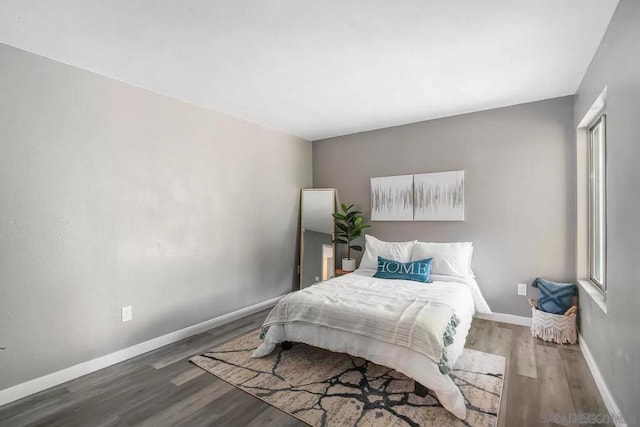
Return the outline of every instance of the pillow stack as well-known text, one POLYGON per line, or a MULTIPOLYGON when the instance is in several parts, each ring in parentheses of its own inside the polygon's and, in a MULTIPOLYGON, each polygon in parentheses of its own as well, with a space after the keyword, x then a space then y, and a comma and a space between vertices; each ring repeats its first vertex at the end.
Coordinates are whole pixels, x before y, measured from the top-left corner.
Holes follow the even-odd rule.
POLYGON ((465 278, 473 278, 474 274, 471 268, 471 264, 473 252, 473 246, 471 242, 433 243, 417 242, 414 246, 412 252, 412 260, 416 260, 428 258, 433 258, 432 270, 432 274, 444 275, 465 278))
POLYGON ((473 247, 472 242, 434 243, 419 242, 415 240, 403 242, 386 242, 369 235, 365 235, 365 251, 359 268, 377 270, 375 277, 414 280, 428 283, 430 274, 443 275, 462 278, 473 278, 474 276, 471 266, 473 247), (428 262, 428 271, 425 278, 424 272, 428 262))
POLYGON ((551 281, 538 277, 533 281, 532 286, 540 290, 540 297, 537 303, 537 309, 552 314, 564 314, 567 310, 573 306, 573 300, 577 293, 577 286, 572 283, 561 283, 551 281))
POLYGON ((365 251, 361 261, 360 268, 367 269, 377 269, 379 256, 388 259, 405 263, 411 261, 412 257, 412 251, 414 246, 417 242, 417 240, 402 242, 388 242, 382 241, 370 235, 365 235, 365 251))

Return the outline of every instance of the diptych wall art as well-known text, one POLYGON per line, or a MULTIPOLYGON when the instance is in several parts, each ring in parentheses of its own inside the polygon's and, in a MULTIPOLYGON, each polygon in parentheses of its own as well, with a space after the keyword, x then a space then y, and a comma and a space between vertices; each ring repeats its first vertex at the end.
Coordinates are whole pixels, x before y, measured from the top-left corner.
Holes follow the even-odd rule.
POLYGON ((371 178, 371 198, 372 202, 371 221, 464 221, 464 171, 446 172, 371 178))

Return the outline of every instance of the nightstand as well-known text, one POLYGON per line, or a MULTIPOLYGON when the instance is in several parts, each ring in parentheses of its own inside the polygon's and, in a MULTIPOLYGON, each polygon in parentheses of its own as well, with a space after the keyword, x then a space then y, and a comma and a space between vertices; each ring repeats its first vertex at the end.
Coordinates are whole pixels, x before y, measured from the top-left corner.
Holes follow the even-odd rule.
POLYGON ((343 275, 345 275, 350 273, 352 272, 345 271, 341 269, 336 269, 335 272, 335 277, 339 277, 343 275))

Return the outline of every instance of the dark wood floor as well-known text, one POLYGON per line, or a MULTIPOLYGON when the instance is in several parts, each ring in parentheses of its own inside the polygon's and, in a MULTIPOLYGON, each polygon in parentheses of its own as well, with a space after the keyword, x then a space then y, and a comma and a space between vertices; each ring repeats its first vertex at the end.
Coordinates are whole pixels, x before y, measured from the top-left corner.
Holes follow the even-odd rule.
MULTIPOLYGON (((188 362, 188 358, 258 327, 268 312, 261 312, 61 385, 7 405, 0 407, 0 426, 154 426, 293 426, 304 425, 292 417, 229 385, 188 362)), ((543 425, 545 420, 555 421, 554 425, 564 425, 557 416, 564 416, 567 421, 572 413, 606 413, 604 405, 578 346, 556 346, 532 338, 528 329, 524 327, 475 319, 468 338, 467 347, 486 352, 505 356, 507 361, 507 373, 500 411, 499 426, 528 426, 543 425)))

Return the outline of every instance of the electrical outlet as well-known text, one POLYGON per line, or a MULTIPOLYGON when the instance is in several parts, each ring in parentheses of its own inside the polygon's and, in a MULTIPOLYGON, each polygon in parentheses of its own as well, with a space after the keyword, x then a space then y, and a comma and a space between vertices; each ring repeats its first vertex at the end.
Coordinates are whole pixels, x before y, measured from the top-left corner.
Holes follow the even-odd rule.
POLYGON ((316 282, 320 281, 320 276, 315 276, 315 280, 316 282))
POLYGON ((122 307, 121 312, 122 322, 126 322, 132 320, 132 306, 124 306, 126 307, 122 307))
POLYGON ((527 284, 522 283, 518 283, 518 292, 517 290, 518 295, 522 296, 526 296, 527 294, 527 284))

